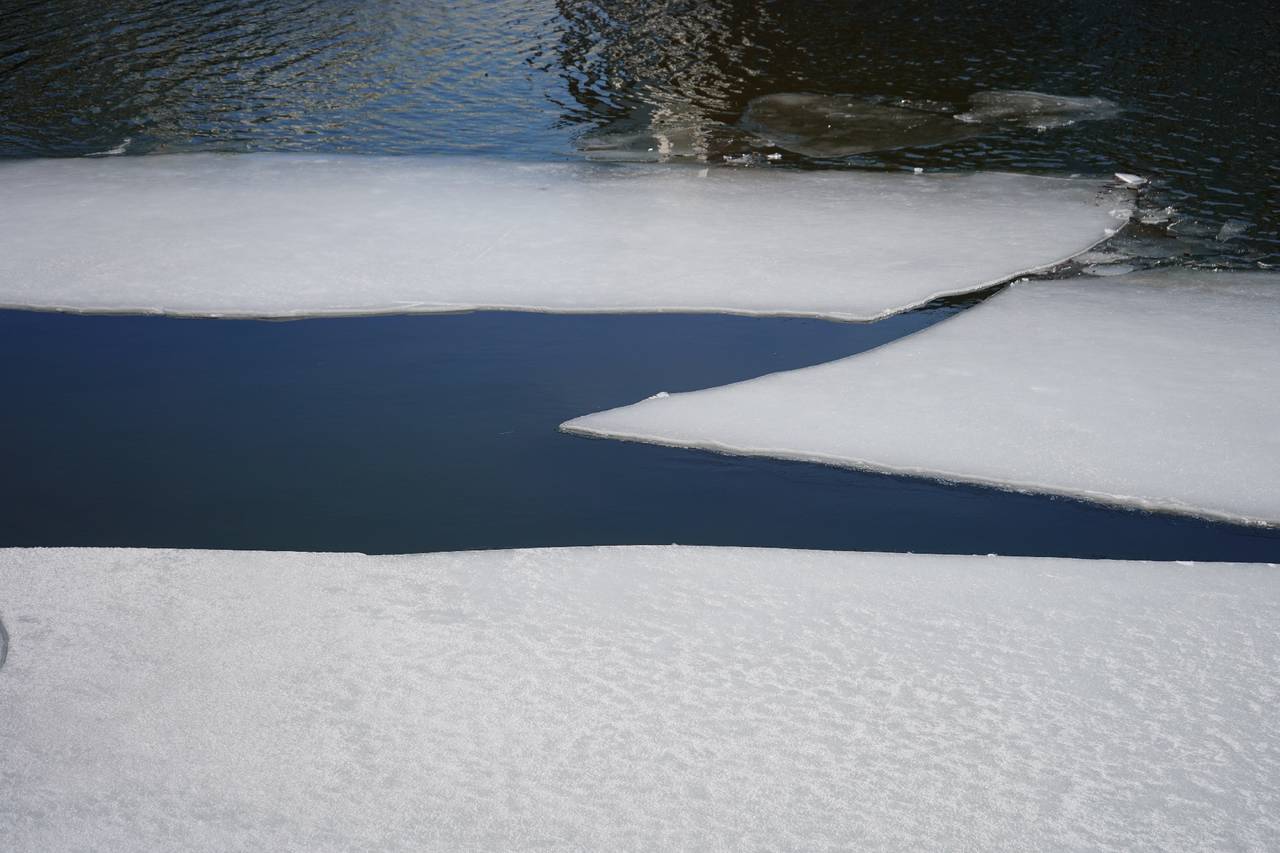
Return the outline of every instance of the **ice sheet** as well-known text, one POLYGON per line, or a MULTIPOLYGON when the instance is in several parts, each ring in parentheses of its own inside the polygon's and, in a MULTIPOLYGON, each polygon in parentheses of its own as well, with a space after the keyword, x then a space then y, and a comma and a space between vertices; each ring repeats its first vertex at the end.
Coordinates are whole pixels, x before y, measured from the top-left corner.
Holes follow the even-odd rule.
POLYGON ((0 551, 0 603, 13 640, 0 676, 0 834, 7 850, 635 849, 1273 849, 1280 845, 1280 632, 1280 568, 1262 565, 1191 565, 668 547, 640 547, 426 555, 413 557, 64 549, 0 551))
POLYGON ((716 450, 727 453, 771 456, 1069 495, 1113 504, 1272 524, 1280 518, 1280 274, 1177 271, 1100 279, 1022 283, 955 318, 870 352, 816 367, 772 375, 725 387, 663 397, 570 421, 561 427, 570 432, 716 450))
POLYGON ((1103 98, 1090 96, 1066 96, 1020 90, 976 92, 970 99, 971 110, 956 117, 961 121, 1002 123, 1013 122, 1043 129, 1067 126, 1078 121, 1109 119, 1121 112, 1115 103, 1103 98))
POLYGON ((1124 204, 1094 181, 993 174, 927 176, 588 163, 528 164, 458 158, 265 155, 188 155, 23 161, 0 164, 0 306, 69 310, 281 317, 327 314, 434 312, 494 308, 546 311, 709 311, 873 319, 948 294, 972 290, 1085 251, 1120 224, 1110 211, 1124 204))

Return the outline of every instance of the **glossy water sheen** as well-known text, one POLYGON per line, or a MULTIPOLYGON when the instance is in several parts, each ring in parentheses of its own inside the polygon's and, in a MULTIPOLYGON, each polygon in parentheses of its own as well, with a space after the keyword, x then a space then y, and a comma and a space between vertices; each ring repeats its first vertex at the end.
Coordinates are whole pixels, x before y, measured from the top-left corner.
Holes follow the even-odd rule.
POLYGON ((808 465, 745 459, 569 436, 556 432, 559 422, 655 393, 707 387, 854 353, 935 321, 954 309, 932 309, 864 326, 807 320, 664 315, 571 316, 483 313, 437 317, 348 318, 277 323, 0 312, 0 397, 9 403, 0 430, 0 545, 113 545, 403 552, 545 545, 672 542, 882 550, 1280 561, 1280 531, 1232 527, 1188 519, 1103 509, 1080 503, 808 465))

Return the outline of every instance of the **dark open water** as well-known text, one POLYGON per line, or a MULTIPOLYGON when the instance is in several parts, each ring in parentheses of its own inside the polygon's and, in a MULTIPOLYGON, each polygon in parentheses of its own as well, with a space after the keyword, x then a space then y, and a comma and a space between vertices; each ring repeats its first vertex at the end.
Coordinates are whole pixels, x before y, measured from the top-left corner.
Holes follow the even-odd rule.
MULTIPOLYGON (((563 436, 554 427, 569 417, 669 390, 696 388, 847 355, 907 333, 960 308, 951 304, 863 327, 802 320, 708 317, 567 317, 507 314, 262 323, 0 313, 0 545, 139 545, 399 551, 594 543, 671 542, 1128 557, 1280 559, 1280 534, 982 489, 563 436)), ((1014 126, 961 142, 818 162, 788 153, 776 168, 927 168, 1142 174, 1153 178, 1145 203, 1174 206, 1188 224, 1172 262, 1263 268, 1280 262, 1280 14, 1257 2, 983 2, 339 2, 335 0, 90 2, 0 0, 0 157, 204 150, 277 150, 468 154, 539 159, 573 157, 580 140, 603 129, 643 126, 651 115, 676 113, 717 141, 713 159, 742 147, 733 125, 753 96, 794 91, 963 103, 976 90, 1018 89, 1109 98, 1124 110, 1114 118, 1044 131, 1014 126), (1244 235, 1223 243, 1211 236, 1233 219, 1244 235)), ((1161 225, 1137 236, 1171 241, 1161 225)))

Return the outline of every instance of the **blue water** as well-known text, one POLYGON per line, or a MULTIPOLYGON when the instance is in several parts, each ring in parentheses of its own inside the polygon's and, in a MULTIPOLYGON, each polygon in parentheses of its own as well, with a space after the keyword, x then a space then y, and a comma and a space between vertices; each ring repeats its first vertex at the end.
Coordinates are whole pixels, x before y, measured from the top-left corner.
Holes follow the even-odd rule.
MULTIPOLYGON (((553 316, 489 313, 444 317, 350 318, 277 323, 0 313, 0 545, 129 545, 395 552, 536 545, 672 542, 928 551, 1197 559, 1280 559, 1280 533, 978 488, 566 436, 555 429, 565 419, 665 391, 699 388, 848 355, 908 333, 964 308, 963 299, 870 325, 705 316, 553 316)), ((1228 219, 1245 223, 1244 236, 1223 244, 1208 240, 1171 262, 1263 267, 1280 263, 1280 21, 1270 8, 1248 2, 1147 4, 1015 2, 680 2, 503 0, 496 2, 154 0, 21 2, 0 2, 0 157, 77 156, 111 151, 127 156, 186 150, 304 150, 364 153, 472 153, 530 159, 572 158, 583 135, 672 108, 705 123, 725 153, 743 144, 731 130, 750 98, 774 92, 801 91, 962 102, 976 90, 1012 88, 1111 98, 1125 110, 1117 118, 1043 132, 1011 127, 978 139, 822 163, 787 154, 781 168, 986 169, 1103 174, 1122 169, 1152 177, 1148 204, 1172 204, 1211 234, 1228 219)))
POLYGON ((923 327, 959 310, 946 305, 863 326, 811 320, 669 315, 567 316, 488 312, 453 316, 322 319, 279 323, 0 312, 0 398, 8 402, 0 434, 0 545, 126 545, 394 552, 550 545, 671 542, 885 550, 1196 559, 1280 559, 1280 532, 1095 507, 1083 503, 828 468, 575 437, 556 431, 569 417, 635 401, 660 390, 692 390, 852 354, 923 327))

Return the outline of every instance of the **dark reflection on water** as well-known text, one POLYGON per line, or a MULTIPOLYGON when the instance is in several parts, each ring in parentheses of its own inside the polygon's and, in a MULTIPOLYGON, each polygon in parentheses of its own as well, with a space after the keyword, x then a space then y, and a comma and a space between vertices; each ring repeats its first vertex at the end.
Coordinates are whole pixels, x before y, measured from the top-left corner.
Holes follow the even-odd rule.
POLYGON ((437 317, 351 318, 275 323, 0 312, 0 397, 9 403, 0 427, 0 545, 126 545, 392 552, 610 543, 701 543, 848 549, 1199 559, 1280 560, 1280 532, 1100 508, 1075 502, 811 466, 560 435, 556 426, 571 416, 631 402, 655 392, 700 388, 831 359, 888 341, 959 310, 944 306, 868 325, 708 316, 567 316, 490 313, 437 317))
POLYGON ((1218 226, 1233 218, 1252 224, 1243 244, 1274 262, 1280 257, 1280 12, 1266 3, 1178 0, 1162 3, 939 2, 783 2, 603 0, 481 0, 446 3, 354 0, 30 2, 8 2, 0 27, 0 155, 78 155, 124 147, 128 153, 182 149, 295 149, 392 152, 477 152, 523 157, 566 156, 580 134, 621 121, 642 125, 671 116, 702 128, 716 152, 739 143, 730 130, 751 98, 770 93, 802 91, 963 103, 977 90, 1016 89, 1107 97, 1125 109, 1116 119, 1044 131, 1020 128, 943 145, 860 155, 858 166, 1134 172, 1153 175, 1166 191, 1158 200, 1218 226))

